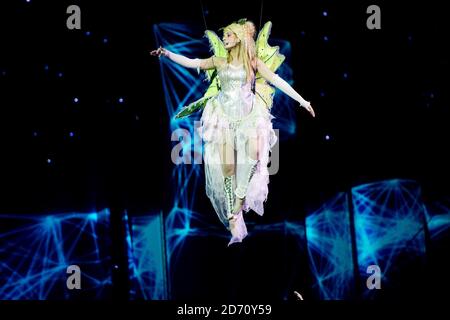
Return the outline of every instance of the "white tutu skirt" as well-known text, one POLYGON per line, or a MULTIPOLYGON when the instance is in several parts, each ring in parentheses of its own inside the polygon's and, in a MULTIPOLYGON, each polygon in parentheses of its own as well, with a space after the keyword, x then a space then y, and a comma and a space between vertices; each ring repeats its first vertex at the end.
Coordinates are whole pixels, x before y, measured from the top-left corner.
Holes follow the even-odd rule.
MULTIPOLYGON (((247 103, 240 103, 239 109, 221 102, 221 97, 214 97, 208 102, 203 111, 199 132, 204 142, 204 160, 206 187, 206 192, 221 222, 229 229, 229 222, 227 218, 227 211, 222 166, 219 149, 226 142, 232 141, 234 145, 236 156, 235 164, 236 180, 239 179, 239 165, 248 157, 247 150, 247 144, 252 137, 258 139, 258 156, 259 162, 255 173, 249 183, 243 207, 243 212, 253 211, 262 216, 264 212, 264 203, 267 199, 268 195, 269 172, 268 170, 269 154, 278 139, 272 126, 273 117, 262 100, 250 93, 241 99, 247 103)), ((239 235, 237 241, 241 240, 248 234, 242 212, 238 216, 236 222, 239 235)), ((242 92, 249 92, 248 90, 242 92)))

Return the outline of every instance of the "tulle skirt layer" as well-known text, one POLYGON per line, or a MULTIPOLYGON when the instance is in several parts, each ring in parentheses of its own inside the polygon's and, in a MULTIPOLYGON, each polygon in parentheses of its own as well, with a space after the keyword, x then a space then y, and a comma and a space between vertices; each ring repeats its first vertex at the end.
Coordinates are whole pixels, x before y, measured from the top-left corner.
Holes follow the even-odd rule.
MULTIPOLYGON (((229 223, 227 218, 226 201, 224 186, 222 164, 220 153, 220 149, 225 143, 232 144, 235 150, 235 155, 234 159, 236 178, 239 182, 240 165, 248 159, 249 145, 256 142, 259 162, 256 171, 249 183, 243 207, 244 212, 251 210, 262 216, 264 212, 264 203, 268 196, 269 171, 268 166, 270 152, 277 141, 277 137, 272 126, 273 117, 262 101, 255 99, 248 113, 243 116, 234 117, 228 113, 218 99, 211 99, 204 108, 199 129, 199 133, 204 142, 204 160, 206 187, 206 192, 219 218, 228 229, 229 223)), ((241 212, 236 221, 241 239, 247 235, 247 230, 241 212)))

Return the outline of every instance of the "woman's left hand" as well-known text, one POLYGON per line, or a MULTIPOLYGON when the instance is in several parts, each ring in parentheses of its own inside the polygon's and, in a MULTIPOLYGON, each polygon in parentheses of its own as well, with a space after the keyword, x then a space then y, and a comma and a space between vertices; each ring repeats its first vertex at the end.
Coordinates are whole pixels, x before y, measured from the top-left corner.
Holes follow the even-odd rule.
POLYGON ((307 111, 314 117, 315 117, 315 113, 313 108, 312 107, 310 103, 309 105, 305 106, 304 106, 307 111))

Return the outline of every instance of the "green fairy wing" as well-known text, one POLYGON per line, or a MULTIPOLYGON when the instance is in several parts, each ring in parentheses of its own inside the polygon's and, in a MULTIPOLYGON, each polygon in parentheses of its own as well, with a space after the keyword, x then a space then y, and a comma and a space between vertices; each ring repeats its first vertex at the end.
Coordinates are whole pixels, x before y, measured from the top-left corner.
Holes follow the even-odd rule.
MULTIPOLYGON (((222 41, 217 35, 215 32, 208 30, 206 32, 205 30, 205 35, 208 39, 210 44, 210 51, 212 51, 213 52, 215 57, 224 58, 226 58, 228 54, 222 41)), ((206 71, 207 76, 209 81, 211 81, 212 76, 216 69, 211 69, 206 71)))
MULTIPOLYGON (((203 97, 197 100, 182 108, 175 116, 176 119, 180 119, 189 116, 195 112, 204 108, 208 100, 217 95, 220 90, 220 82, 217 76, 217 69, 213 68, 205 71, 206 76, 210 84, 203 97)), ((204 35, 209 39, 210 49, 213 52, 215 57, 226 58, 227 56, 227 51, 223 43, 219 37, 213 31, 207 30, 204 35)))
MULTIPOLYGON (((257 56, 271 71, 275 72, 285 60, 285 55, 280 54, 278 45, 273 47, 269 45, 268 40, 271 32, 272 24, 269 20, 263 27, 259 33, 256 42, 256 52, 257 56)), ((255 90, 260 99, 264 100, 263 101, 270 110, 273 102, 273 96, 275 92, 275 89, 267 83, 267 81, 257 72, 256 79, 255 90)))

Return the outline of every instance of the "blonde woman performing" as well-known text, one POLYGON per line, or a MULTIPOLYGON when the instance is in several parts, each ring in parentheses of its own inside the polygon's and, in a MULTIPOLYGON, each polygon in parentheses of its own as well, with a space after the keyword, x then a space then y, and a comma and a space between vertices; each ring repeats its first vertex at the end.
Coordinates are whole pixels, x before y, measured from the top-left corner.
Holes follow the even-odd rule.
POLYGON ((232 237, 228 245, 242 241, 247 235, 247 229, 243 217, 243 211, 247 212, 251 209, 261 216, 264 212, 264 204, 268 195, 269 174, 268 170, 269 154, 277 139, 271 123, 273 117, 270 113, 275 89, 271 85, 277 88, 296 101, 315 118, 315 113, 310 103, 304 99, 284 80, 274 73, 284 60, 284 56, 279 53, 279 48, 267 45, 272 23, 266 23, 255 42, 254 38, 256 31, 253 23, 244 18, 223 28, 223 42, 211 31, 205 31, 210 42, 214 55, 206 59, 192 59, 172 52, 161 47, 151 52, 153 56, 164 57, 185 67, 205 70, 211 83, 203 98, 183 108, 176 117, 180 118, 191 114, 197 110, 202 109, 201 124, 199 131, 204 142, 204 156, 206 192, 219 218, 231 233, 232 237))

